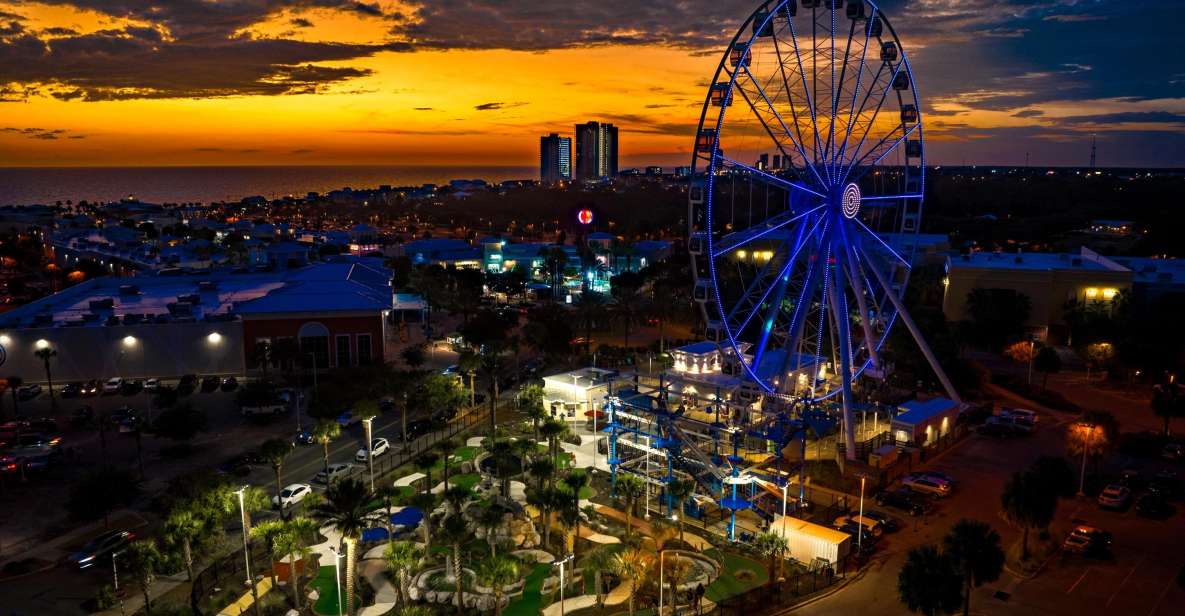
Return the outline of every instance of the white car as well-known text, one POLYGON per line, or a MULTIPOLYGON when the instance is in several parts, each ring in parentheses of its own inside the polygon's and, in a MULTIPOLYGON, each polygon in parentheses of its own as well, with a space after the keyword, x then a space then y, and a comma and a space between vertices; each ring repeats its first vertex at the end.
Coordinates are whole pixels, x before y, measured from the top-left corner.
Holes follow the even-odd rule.
MULTIPOLYGON (((371 452, 374 457, 377 457, 387 452, 390 448, 388 440, 384 438, 377 438, 372 441, 371 448, 371 452)), ((366 462, 368 452, 366 448, 361 448, 356 453, 355 458, 357 462, 366 462)))
POLYGON ((160 380, 156 378, 148 378, 144 383, 144 389, 149 392, 155 392, 159 390, 160 386, 160 380))
POLYGON ((1013 420, 1030 424, 1035 426, 1039 421, 1037 413, 1031 410, 1018 408, 1007 408, 1001 409, 1000 416, 1013 418, 1013 420))
POLYGON ((281 508, 291 506, 297 504, 312 493, 312 487, 308 484, 298 483, 288 485, 281 491, 279 495, 272 498, 273 505, 281 508))
POLYGON ((880 521, 866 516, 861 516, 857 513, 849 515, 841 516, 835 519, 833 526, 838 529, 842 528, 851 523, 859 523, 870 536, 877 537, 881 536, 884 532, 884 526, 880 521))
POLYGON ((334 481, 347 477, 350 473, 352 469, 352 465, 348 463, 331 464, 328 468, 328 473, 324 470, 318 472, 315 478, 318 482, 328 484, 334 481))
POLYGON ((907 476, 902 479, 902 484, 913 491, 935 495, 935 496, 944 497, 950 494, 952 490, 951 484, 935 477, 929 476, 907 476))
POLYGON ((124 384, 124 380, 119 377, 112 377, 105 382, 103 386, 103 393, 106 394, 118 393, 124 384))

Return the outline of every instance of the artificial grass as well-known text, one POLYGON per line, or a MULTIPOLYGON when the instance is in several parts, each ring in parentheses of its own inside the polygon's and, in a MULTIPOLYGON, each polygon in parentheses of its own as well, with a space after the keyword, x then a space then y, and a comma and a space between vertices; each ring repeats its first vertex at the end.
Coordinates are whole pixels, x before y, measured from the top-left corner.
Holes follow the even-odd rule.
POLYGON ((453 451, 454 463, 472 461, 476 458, 479 448, 475 446, 462 446, 453 451))
POLYGON ((480 475, 476 473, 470 473, 466 474, 451 475, 449 481, 450 485, 459 486, 463 487, 468 490, 472 490, 474 487, 481 479, 480 475))
POLYGON ((732 597, 767 583, 768 575, 764 565, 756 561, 728 552, 724 552, 718 549, 710 549, 704 553, 719 562, 723 569, 717 579, 706 588, 706 597, 714 602, 718 602, 732 597), (736 574, 744 569, 753 573, 752 578, 745 580, 738 579, 736 574))
POLYGON ((502 612, 502 616, 537 616, 542 613, 543 606, 541 593, 543 582, 548 576, 552 567, 549 563, 537 564, 525 580, 521 596, 510 603, 502 612))
POLYGON ((310 584, 318 591, 318 598, 314 605, 314 611, 318 614, 333 616, 339 614, 339 599, 337 591, 337 584, 334 566, 321 566, 318 571, 317 575, 310 584))

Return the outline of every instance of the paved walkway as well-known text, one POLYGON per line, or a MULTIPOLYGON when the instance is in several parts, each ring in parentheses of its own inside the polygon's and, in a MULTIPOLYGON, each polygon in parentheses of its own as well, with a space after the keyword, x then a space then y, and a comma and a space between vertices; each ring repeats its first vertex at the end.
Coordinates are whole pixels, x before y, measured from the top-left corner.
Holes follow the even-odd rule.
POLYGON ((386 576, 386 563, 381 559, 366 558, 358 563, 359 574, 364 577, 375 591, 374 604, 365 607, 358 611, 359 616, 378 616, 388 613, 395 607, 398 597, 398 593, 395 587, 386 576))
MULTIPOLYGON (((685 529, 684 532, 684 540, 696 550, 703 550, 711 548, 712 544, 704 538, 685 529)), ((624 524, 627 519, 625 512, 604 505, 594 504, 594 510, 601 514, 614 519, 624 524)), ((653 528, 648 520, 634 516, 632 520, 634 527, 644 534, 649 535, 653 535, 653 528)))

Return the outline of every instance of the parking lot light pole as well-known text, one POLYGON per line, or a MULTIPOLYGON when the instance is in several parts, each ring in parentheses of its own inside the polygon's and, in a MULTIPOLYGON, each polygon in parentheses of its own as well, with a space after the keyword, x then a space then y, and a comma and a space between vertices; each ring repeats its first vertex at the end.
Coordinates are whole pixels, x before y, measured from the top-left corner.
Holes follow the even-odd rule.
POLYGON ((373 493, 375 491, 374 480, 373 457, 373 450, 372 429, 373 417, 367 417, 362 420, 365 430, 366 438, 367 458, 368 466, 370 491, 373 493))
POLYGON ((255 615, 260 616, 260 610, 258 592, 254 576, 251 570, 251 566, 249 544, 249 524, 245 509, 245 490, 249 487, 245 485, 234 492, 238 497, 241 518, 244 555, 247 578, 247 582, 251 588, 255 615))
POLYGON ((864 533, 864 520, 863 516, 864 508, 864 500, 866 476, 862 474, 860 474, 860 481, 859 518, 857 528, 858 532, 857 536, 858 552, 862 547, 862 537, 864 533))
POLYGON ((788 488, 789 482, 788 477, 784 482, 782 486, 782 538, 785 539, 786 528, 786 524, 785 520, 787 513, 788 488))
POLYGON ((1080 483, 1076 496, 1081 497, 1085 495, 1084 490, 1085 473, 1087 462, 1087 458, 1091 437, 1093 436, 1094 426, 1088 423, 1079 423, 1078 427, 1088 430, 1082 446, 1083 452, 1080 474, 1080 483))
POLYGON ((119 602, 121 615, 126 613, 123 600, 119 593, 119 582, 117 564, 117 557, 126 550, 119 550, 112 553, 113 590, 119 602))

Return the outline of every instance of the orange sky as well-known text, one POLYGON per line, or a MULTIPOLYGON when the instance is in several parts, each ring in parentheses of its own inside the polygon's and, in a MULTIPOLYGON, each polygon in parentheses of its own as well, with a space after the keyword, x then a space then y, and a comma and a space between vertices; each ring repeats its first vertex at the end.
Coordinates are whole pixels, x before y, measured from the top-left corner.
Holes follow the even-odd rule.
MULTIPOLYGON (((463 18, 425 0, 271 0, 228 4, 207 0, 42 0, 38 2, 0 0, 0 166, 303 164, 534 165, 540 134, 571 134, 574 123, 599 119, 619 126, 622 165, 685 164, 708 83, 727 38, 756 2, 721 0, 693 6, 659 0, 640 5, 620 0, 467 0, 446 6, 469 6, 463 18)), ((1040 59, 1027 47, 1046 39, 1025 34, 1036 27, 1064 32, 1106 27, 1111 16, 1059 13, 1059 4, 1005 13, 979 10, 986 0, 907 0, 895 12, 896 26, 915 62, 932 162, 1019 162, 1030 148, 1036 162, 1068 150, 1068 160, 1081 159, 1091 134, 1100 133, 1101 151, 1176 152, 1185 132, 1185 100, 1178 89, 1185 78, 1139 66, 1120 75, 1083 53, 1054 49, 1040 59)))

